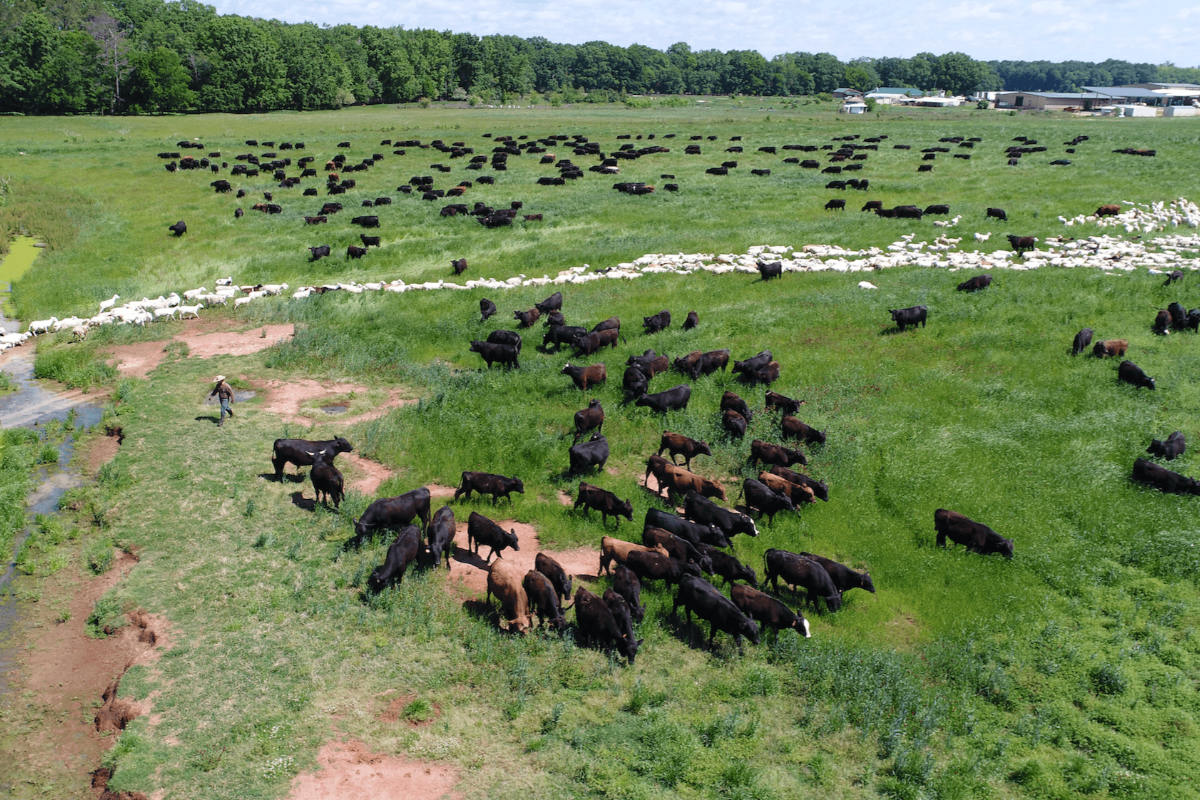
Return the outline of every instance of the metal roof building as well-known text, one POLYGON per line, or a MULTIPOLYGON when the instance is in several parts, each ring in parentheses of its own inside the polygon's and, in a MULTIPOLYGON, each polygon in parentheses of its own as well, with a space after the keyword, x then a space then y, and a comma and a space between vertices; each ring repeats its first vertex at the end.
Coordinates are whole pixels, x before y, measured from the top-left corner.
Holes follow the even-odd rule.
POLYGON ((1068 93, 1050 92, 998 92, 996 96, 996 108, 1006 108, 1040 110, 1063 110, 1070 109, 1089 110, 1096 106, 1113 103, 1113 97, 1095 92, 1068 93))

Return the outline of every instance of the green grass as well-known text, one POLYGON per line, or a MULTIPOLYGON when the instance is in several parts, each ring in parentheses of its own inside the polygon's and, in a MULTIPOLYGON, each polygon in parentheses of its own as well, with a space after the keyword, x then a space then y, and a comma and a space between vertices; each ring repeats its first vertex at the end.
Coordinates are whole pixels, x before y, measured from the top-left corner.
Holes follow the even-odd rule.
MULTIPOLYGON (((136 605, 170 619, 172 645, 153 669, 131 668, 121 695, 153 701, 158 724, 134 720, 105 758, 117 770, 110 788, 209 798, 280 797, 331 735, 357 736, 377 750, 456 764, 466 797, 781 798, 1193 797, 1200 772, 1197 505, 1130 484, 1130 465, 1152 439, 1190 427, 1200 407, 1200 352, 1192 335, 1151 336, 1149 312, 1190 291, 1141 273, 1111 277, 1087 270, 998 273, 987 291, 966 297, 953 289, 963 276, 906 267, 873 274, 876 292, 857 290, 857 276, 796 274, 765 285, 750 275, 649 276, 564 289, 568 323, 621 316, 626 340, 603 354, 610 382, 585 396, 558 372, 571 356, 540 354, 532 331, 518 371, 486 370, 468 345, 551 292, 520 288, 495 297, 502 314, 480 325, 477 292, 347 295, 267 300, 238 313, 239 323, 296 322, 295 340, 254 356, 168 359, 148 381, 119 382, 105 418, 121 426, 127 442, 94 485, 70 495, 82 555, 115 540, 141 561, 92 613, 96 631, 136 605), (738 537, 736 554, 757 568, 767 547, 814 551, 870 571, 879 594, 849 593, 841 613, 810 615, 814 638, 769 634, 742 653, 723 635, 710 653, 672 612, 672 591, 650 586, 636 665, 540 632, 514 639, 446 587, 444 573, 411 571, 401 586, 372 597, 364 587, 389 545, 384 537, 347 549, 353 521, 373 498, 350 492, 339 512, 297 508, 291 495, 311 486, 265 479, 271 440, 279 436, 345 434, 361 453, 396 470, 377 497, 480 469, 522 477, 527 492, 495 511, 486 500, 454 504, 460 520, 472 511, 534 524, 545 547, 594 546, 608 528, 562 506, 573 412, 599 397, 612 452, 607 471, 585 478, 633 501, 635 522, 659 503, 635 484, 665 428, 710 442, 714 456, 693 462, 700 473, 737 482, 758 473, 745 465, 751 437, 779 441, 778 421, 758 413, 745 443, 726 439, 716 410, 723 390, 763 403, 724 372, 694 382, 690 408, 661 418, 620 401, 624 359, 649 347, 675 356, 725 346, 739 359, 769 347, 783 368, 775 390, 807 401, 799 416, 829 433, 826 446, 809 449, 811 474, 829 483, 832 501, 779 517, 756 539, 738 537), (197 401, 214 370, 264 380, 303 377, 410 389, 421 401, 355 426, 284 424, 253 398, 219 431, 197 401), (1016 540, 1013 561, 935 548, 931 517, 937 507, 953 508, 1016 540), (1130 341, 1130 357, 1159 380, 1153 394, 1117 383, 1114 362, 1069 357, 1070 338, 1083 326, 1130 341), (642 336, 638 320, 663 308, 700 313, 700 328, 642 336), (930 308, 929 327, 895 334, 885 310, 922 302, 930 308), (389 691, 416 696, 403 715, 421 727, 380 721, 389 691)), ((757 114, 725 109, 481 114, 370 109, 329 114, 74 121, 100 138, 114 125, 132 128, 112 141, 61 144, 43 120, 16 120, 20 149, 87 170, 104 158, 129 168, 83 185, 101 209, 78 245, 56 249, 18 285, 19 304, 46 314, 80 298, 156 294, 233 272, 240 281, 445 276, 444 260, 466 254, 476 275, 539 274, 586 262, 600 267, 650 251, 739 251, 754 243, 885 243, 908 229, 856 213, 823 217, 815 175, 707 180, 694 174, 722 157, 651 156, 627 170, 676 171, 689 192, 628 199, 589 175, 582 186, 535 189, 529 156, 502 177, 503 196, 555 212, 545 228, 487 231, 416 201, 387 209, 404 241, 369 263, 305 265, 298 246, 342 229, 298 232, 294 219, 248 217, 234 229, 228 199, 205 195, 196 176, 168 176, 151 156, 187 134, 222 148, 247 137, 306 138, 313 155, 342 138, 476 138, 480 132, 583 132, 610 145, 614 133, 664 129, 746 135, 748 147, 871 131, 925 146, 941 135, 978 133, 996 150, 1019 132, 1053 143, 1087 131, 1093 148, 1074 172, 1005 168, 993 155, 950 165, 925 195, 901 157, 881 151, 872 180, 890 200, 1005 206, 1023 233, 1059 232, 1052 219, 1108 201, 1194 196, 1192 128, 1039 117, 898 113, 856 122, 819 114, 757 114), (159 193, 199 234, 169 241, 132 190, 159 193), (1125 145, 1159 147, 1159 161, 1101 155, 1125 145)), ((161 335, 153 330, 102 331, 86 345, 44 345, 38 362, 86 375, 105 345, 161 335)), ((395 175, 428 173, 387 158, 378 172, 395 175)), ((1192 452, 1171 468, 1198 475, 1192 452)), ((10 732, 0 751, 19 755, 22 743, 10 732)), ((653 379, 655 391, 682 381, 671 373, 653 379)))

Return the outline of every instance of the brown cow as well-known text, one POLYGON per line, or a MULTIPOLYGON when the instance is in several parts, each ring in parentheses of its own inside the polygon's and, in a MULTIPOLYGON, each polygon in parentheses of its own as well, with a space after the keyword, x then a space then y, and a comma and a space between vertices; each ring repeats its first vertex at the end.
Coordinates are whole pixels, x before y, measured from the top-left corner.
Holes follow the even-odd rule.
POLYGON ((585 367, 573 366, 569 363, 564 366, 560 373, 571 377, 576 387, 583 391, 606 381, 606 367, 604 363, 595 364, 585 367))
POLYGON ((526 312, 518 311, 514 311, 514 318, 520 321, 519 328, 528 328, 533 326, 539 318, 541 312, 535 308, 526 312))
POLYGON ((1097 357, 1117 357, 1124 356, 1127 350, 1128 344, 1128 340, 1118 339, 1116 340, 1106 340, 1097 342, 1093 348, 1093 354, 1097 357))
POLYGON ((659 497, 663 488, 667 489, 669 499, 681 495, 685 495, 692 490, 705 497, 714 497, 723 501, 727 500, 723 487, 718 483, 679 467, 656 455, 652 455, 648 461, 646 476, 654 473, 659 485, 659 497))
POLYGON ((600 558, 599 569, 607 574, 611 572, 610 565, 614 562, 620 565, 624 566, 630 552, 639 551, 656 551, 666 556, 670 556, 662 546, 649 547, 607 536, 603 536, 601 542, 602 552, 600 558))
POLYGON ((814 494, 813 490, 804 485, 794 483, 776 474, 764 471, 758 476, 758 480, 776 493, 788 497, 795 505, 814 502, 814 494))
POLYGON ((524 574, 517 566, 498 558, 488 569, 486 602, 490 604, 491 595, 494 594, 501 601, 502 617, 509 622, 509 631, 522 632, 530 626, 531 622, 527 595, 523 585, 524 574))
POLYGON ((1119 204, 1106 204, 1099 207, 1095 212, 1095 216, 1100 217, 1116 216, 1121 213, 1121 208, 1119 204))
POLYGON ((789 467, 793 464, 798 463, 802 465, 807 465, 807 460, 802 452, 779 445, 764 442, 756 439, 752 441, 749 463, 762 462, 768 464, 774 464, 785 467, 789 467))
POLYGON ((657 454, 660 455, 665 449, 671 454, 671 463, 675 463, 675 456, 681 454, 685 456, 685 468, 690 469, 690 462, 691 458, 701 455, 713 456, 706 442, 694 440, 680 434, 664 431, 657 454))

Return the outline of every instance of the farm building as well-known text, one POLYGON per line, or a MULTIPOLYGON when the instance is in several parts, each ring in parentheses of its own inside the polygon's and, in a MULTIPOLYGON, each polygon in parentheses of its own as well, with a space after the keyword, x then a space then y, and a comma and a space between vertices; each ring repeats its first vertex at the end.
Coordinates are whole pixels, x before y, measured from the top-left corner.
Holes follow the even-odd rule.
POLYGON ((1113 97, 1093 92, 1071 93, 1047 92, 998 92, 996 100, 996 108, 1003 108, 1042 110, 1056 110, 1061 111, 1070 109, 1089 110, 1096 106, 1113 104, 1113 97))
POLYGON ((867 93, 864 98, 873 99, 882 104, 890 104, 903 102, 913 97, 919 97, 923 94, 922 90, 914 88, 898 87, 879 87, 867 93))
POLYGON ((844 103, 840 110, 842 113, 857 114, 865 114, 868 109, 867 105, 865 103, 853 100, 851 100, 844 103))
POLYGON ((860 99, 864 96, 862 92, 851 88, 846 88, 844 87, 833 90, 832 96, 837 99, 860 99))
POLYGON ((1082 87, 1085 91, 1106 96, 1109 104, 1119 104, 1123 105, 1138 104, 1155 107, 1168 105, 1171 98, 1149 89, 1140 87, 1128 86, 1096 87, 1087 86, 1082 87))

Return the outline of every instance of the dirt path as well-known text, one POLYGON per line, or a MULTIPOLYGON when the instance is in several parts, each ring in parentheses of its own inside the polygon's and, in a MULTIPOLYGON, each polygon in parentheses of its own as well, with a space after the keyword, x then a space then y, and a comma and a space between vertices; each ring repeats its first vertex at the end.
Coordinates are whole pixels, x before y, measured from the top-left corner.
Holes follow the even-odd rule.
MULTIPOLYGON (((181 322, 181 332, 174 335, 170 341, 187 344, 190 357, 209 358, 219 355, 246 355, 258 352, 294 336, 294 324, 269 325, 240 332, 231 332, 221 329, 232 324, 229 320, 207 319, 181 322)), ((163 361, 168 340, 115 346, 108 348, 111 355, 110 361, 122 375, 145 378, 163 361)))
POLYGON ((462 796, 452 790, 459 781, 458 771, 448 765, 371 753, 363 742, 352 741, 346 742, 328 742, 318 754, 319 771, 298 775, 293 782, 289 800, 407 800, 454 800, 462 796))
POLYGON ((393 470, 377 462, 364 458, 353 453, 343 453, 338 462, 349 465, 350 469, 342 472, 348 473, 345 488, 348 490, 352 489, 364 495, 373 495, 378 489, 381 484, 395 475, 393 470))
POLYGON ((371 390, 364 385, 349 383, 331 383, 310 379, 270 380, 249 382, 263 397, 262 409, 282 416, 286 421, 304 425, 311 425, 317 422, 326 422, 347 425, 376 418, 387 413, 393 408, 416 403, 416 398, 405 397, 402 389, 390 389, 387 398, 369 411, 351 416, 319 414, 315 417, 300 415, 302 404, 353 394, 366 395, 371 390))

